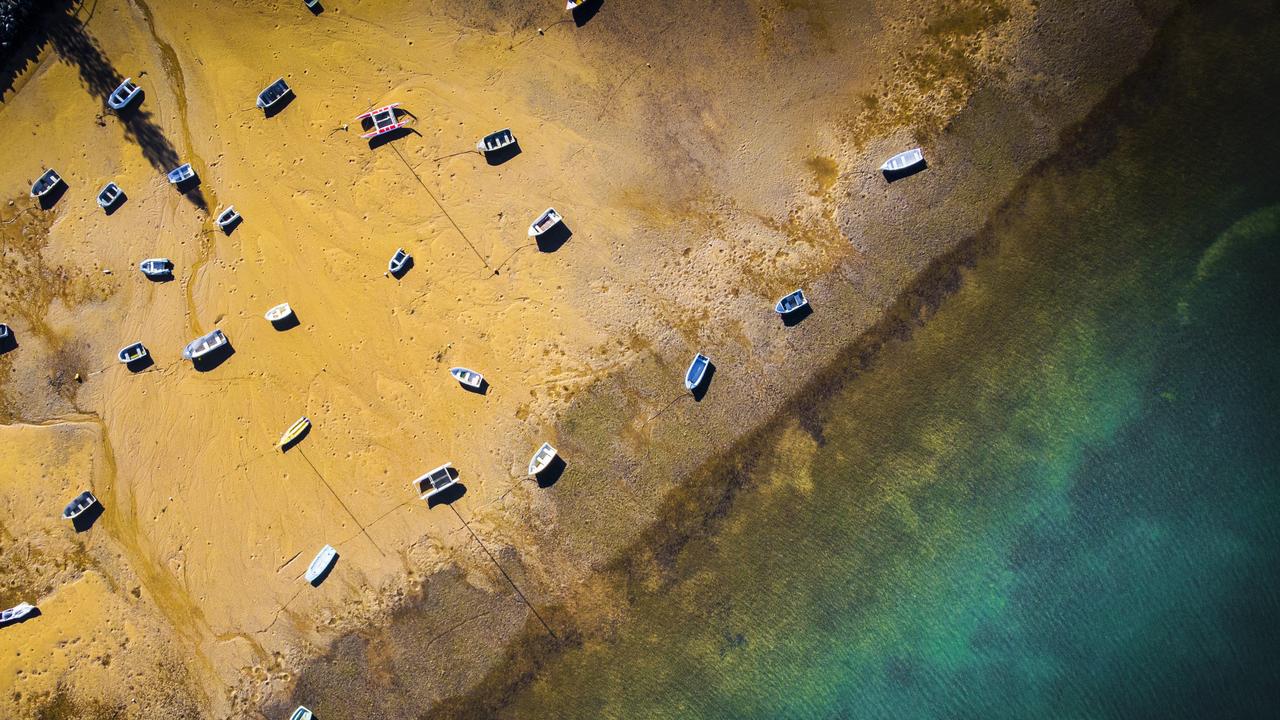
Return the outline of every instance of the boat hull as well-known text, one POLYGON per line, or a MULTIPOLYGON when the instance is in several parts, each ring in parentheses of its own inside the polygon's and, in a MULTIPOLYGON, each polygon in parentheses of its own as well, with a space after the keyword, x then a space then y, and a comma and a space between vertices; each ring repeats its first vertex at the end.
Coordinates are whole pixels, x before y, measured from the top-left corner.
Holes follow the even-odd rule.
POLYGON ((128 346, 120 350, 118 354, 118 360, 123 364, 129 364, 144 359, 148 354, 148 350, 140 343, 128 346))
POLYGON ((221 330, 215 330, 194 340, 184 348, 183 357, 192 360, 197 360, 213 352, 226 345, 228 340, 221 330))
POLYGON ((64 509, 62 513, 63 520, 74 520, 81 516, 88 510, 98 503, 97 497, 93 495, 91 491, 84 491, 70 502, 64 509))
POLYGON ((286 450, 302 436, 306 432, 311 428, 311 421, 306 417, 302 417, 287 429, 280 438, 279 445, 282 450, 286 450))
POLYGON ((61 185, 63 181, 59 174, 52 170, 48 170, 42 174, 32 186, 30 196, 37 198, 43 197, 47 195, 54 189, 61 185))
POLYGON ((535 238, 542 236, 550 230, 563 222, 563 218, 558 212, 553 209, 549 208, 536 220, 530 225, 528 232, 529 236, 535 238))
POLYGON ((795 312, 807 306, 809 302, 801 290, 798 290, 780 299, 775 305, 775 311, 780 315, 787 315, 795 312))
POLYGON ((450 374, 462 385, 473 389, 478 389, 484 381, 483 376, 479 373, 470 370, 465 368, 454 368, 450 370, 450 374))
POLYGON ((544 443, 534 455, 530 461, 528 468, 528 474, 535 476, 546 470, 558 455, 558 451, 548 443, 544 443))
POLYGON ((686 389, 690 391, 695 391, 704 381, 706 372, 710 362, 706 356, 699 353, 695 357, 686 373, 685 382, 686 389))
POLYGON ((886 174, 899 174, 909 172, 923 166, 924 162, 924 156, 921 148, 915 148, 895 155, 887 160, 881 167, 881 171, 886 174))
POLYGON ((305 574, 307 582, 315 585, 324 578, 331 569, 337 558, 337 551, 331 546, 327 545, 322 548, 309 566, 305 574))

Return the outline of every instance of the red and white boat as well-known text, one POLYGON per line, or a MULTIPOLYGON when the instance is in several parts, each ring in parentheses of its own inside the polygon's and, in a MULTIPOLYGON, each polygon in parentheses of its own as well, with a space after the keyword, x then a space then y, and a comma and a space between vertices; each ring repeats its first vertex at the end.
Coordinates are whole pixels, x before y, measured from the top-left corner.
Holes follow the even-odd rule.
POLYGON ((366 119, 372 121, 372 128, 360 136, 366 140, 390 132, 408 125, 409 120, 407 115, 403 120, 397 118, 395 108, 399 107, 399 103, 392 104, 367 112, 357 117, 356 120, 362 122, 366 119))

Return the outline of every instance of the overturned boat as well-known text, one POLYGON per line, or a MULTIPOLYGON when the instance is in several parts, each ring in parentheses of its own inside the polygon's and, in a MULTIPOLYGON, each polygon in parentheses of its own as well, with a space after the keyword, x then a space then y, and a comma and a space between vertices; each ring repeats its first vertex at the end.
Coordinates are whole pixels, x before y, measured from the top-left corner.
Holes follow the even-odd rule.
POLYGON ((488 153, 497 151, 512 145, 516 142, 514 135, 510 129, 503 129, 485 136, 481 140, 477 142, 477 150, 482 153, 488 153))
POLYGON ((775 311, 780 315, 787 315, 807 306, 808 302, 804 294, 802 289, 798 289, 778 300, 775 306, 775 311))
POLYGON ((311 422, 308 417, 304 416, 293 423, 282 435, 279 440, 279 445, 282 450, 286 450, 289 446, 300 438, 311 426, 311 422))
POLYGON ((697 353, 686 373, 684 382, 686 389, 692 392, 701 385, 705 378, 706 373, 710 363, 709 358, 701 353, 697 353))
POLYGON ((356 121, 363 122, 367 119, 371 124, 370 130, 362 134, 361 138, 370 139, 406 126, 408 122, 407 118, 403 120, 397 118, 396 109, 400 103, 393 103, 357 116, 356 121))
POLYGON ((0 625, 5 625, 23 619, 29 615, 35 610, 35 606, 31 604, 23 602, 13 607, 0 611, 0 625))
POLYGON ((40 198, 46 196, 54 189, 64 182, 59 174, 53 169, 48 169, 33 183, 30 193, 31 197, 40 198))
POLYGON ((401 248, 399 247, 388 263, 388 270, 393 276, 398 276, 404 271, 412 257, 401 248))
POLYGON ((529 227, 528 234, 530 237, 537 238, 543 235, 549 230, 563 222, 562 216, 553 208, 548 208, 529 227))
POLYGON ((162 277, 172 275, 173 264, 168 258, 151 258, 143 261, 139 264, 140 269, 147 277, 162 277))
POLYGON ((270 111, 271 108, 289 95, 292 91, 290 87, 283 78, 279 78, 260 92, 257 98, 256 106, 266 111, 270 111))
POLYGON ((192 360, 197 360, 211 353, 228 344, 228 339, 220 329, 215 330, 190 342, 183 350, 183 357, 192 360))
POLYGON ((294 314, 290 304, 286 302, 273 307, 264 314, 265 319, 274 324, 283 321, 294 314))
POLYGON ((537 450, 531 459, 528 466, 528 474, 535 476, 547 469, 550 465, 557 455, 557 450, 549 443, 544 442, 542 446, 537 450))
POLYGON ((884 174, 900 174, 916 169, 924 164, 924 158, 922 148, 914 148, 895 155, 883 163, 880 169, 884 174))
POLYGON ((178 185, 191 179, 195 176, 195 172, 190 163, 186 163, 171 170, 167 175, 168 179, 171 184, 178 185))
POLYGON ((131 78, 127 78, 108 96, 107 103, 110 108, 118 111, 123 109, 129 105, 141 92, 141 88, 133 82, 131 78))
POLYGON ((98 503, 98 501, 91 491, 86 490, 78 495, 69 503, 64 508, 62 515, 63 519, 70 520, 74 520, 98 503))
POLYGON ((337 558, 337 551, 331 546, 326 544, 318 553, 309 566, 305 574, 306 581, 314 586, 330 570, 337 558))
POLYGON ((451 463, 447 463, 434 469, 417 478, 414 482, 414 486, 421 499, 427 500, 457 484, 457 477, 451 470, 451 463))
POLYGON ((126 365, 143 359, 148 356, 148 351, 142 342, 136 342, 121 349, 118 353, 118 358, 119 362, 126 365))
POLYGON ((124 194, 121 188, 114 182, 110 182, 104 186, 97 196, 97 202, 102 209, 108 210, 118 202, 122 198, 124 194))
POLYGON ((461 367, 454 367, 448 372, 461 384, 466 387, 474 389, 479 389, 485 380, 482 375, 469 369, 461 367))
POLYGON ((240 214, 236 211, 233 205, 228 207, 224 210, 216 217, 215 222, 219 228, 225 232, 232 228, 241 218, 240 214))

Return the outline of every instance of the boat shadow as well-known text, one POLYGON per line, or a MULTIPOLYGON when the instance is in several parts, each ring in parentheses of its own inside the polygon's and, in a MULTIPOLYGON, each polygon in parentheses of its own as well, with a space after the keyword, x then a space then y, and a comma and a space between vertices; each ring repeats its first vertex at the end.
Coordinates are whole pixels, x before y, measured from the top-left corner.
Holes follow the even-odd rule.
POLYGON ((927 161, 923 161, 911 167, 900 170, 881 170, 887 182, 892 183, 898 180, 904 179, 924 171, 928 166, 927 161))
POLYGON ((572 10, 573 21, 577 27, 583 27, 593 19, 599 12, 603 4, 604 0, 587 0, 572 10))
POLYGON ((314 16, 318 16, 325 12, 325 9, 322 3, 317 0, 317 1, 312 4, 306 6, 314 16))
POLYGON ((0 338, 0 355, 6 354, 9 352, 17 349, 19 345, 16 339, 16 335, 11 327, 9 334, 2 338, 0 338))
POLYGON ((316 576, 310 583, 313 587, 317 587, 324 582, 336 566, 341 557, 341 554, 335 550, 334 555, 332 559, 321 573, 316 576))
POLYGON ((109 216, 113 215, 129 200, 127 195, 122 189, 120 193, 111 204, 103 208, 105 214, 109 216))
MULTIPOLYGON (((442 504, 450 504, 463 497, 467 491, 467 487, 462 482, 455 482, 454 484, 427 499, 428 508, 433 508, 442 504)), ((457 472, 454 468, 449 468, 451 476, 457 478, 457 472)))
POLYGON ((192 193, 198 189, 201 183, 201 177, 193 168, 191 177, 186 179, 174 185, 180 194, 187 195, 192 193))
POLYGON ((144 274, 145 278, 154 283, 161 284, 171 282, 175 279, 174 272, 170 269, 163 273, 151 275, 144 274))
POLYGON ((701 383, 690 391, 696 403, 701 402, 708 392, 717 369, 715 363, 709 360, 703 377, 701 383))
POLYGON ((483 396, 488 394, 488 391, 490 387, 488 380, 483 378, 477 387, 471 387, 471 386, 459 383, 464 390, 470 393, 483 396))
POLYGON ((301 323, 296 309, 290 315, 279 320, 271 321, 273 328, 278 331, 283 332, 298 327, 301 323))
POLYGON ((219 367, 229 359, 236 352, 229 339, 227 343, 217 348, 208 354, 198 358, 194 358, 192 362, 195 369, 199 372, 209 372, 219 367))
POLYGON ((399 280, 403 279, 404 276, 407 275, 414 266, 415 262, 414 258, 410 255, 406 260, 402 267, 396 272, 387 271, 394 279, 399 280))
POLYGON ((131 374, 137 374, 149 369, 156 364, 153 358, 149 353, 143 357, 125 364, 131 374))
POLYGON ((565 221, 562 221, 539 236, 535 240, 539 250, 545 253, 553 253, 558 250, 572 237, 573 233, 565 221))
POLYGON ((72 525, 76 533, 82 533, 88 531, 95 524, 97 520, 105 511, 105 506, 100 498, 94 504, 79 515, 71 520, 72 525))
POLYGON ((501 166, 523 152, 518 140, 507 146, 491 151, 482 153, 488 165, 493 166, 501 166))
POLYGON ((243 221, 243 216, 239 215, 233 220, 225 225, 220 227, 226 236, 230 236, 240 225, 243 221))
POLYGON ((791 312, 782 315, 782 321, 785 327, 793 327, 798 325, 814 313, 810 304, 806 305, 791 312))
POLYGON ((557 455, 542 472, 538 473, 534 478, 539 488, 549 488, 556 484, 562 477, 568 465, 561 456, 557 455))
POLYGON ((264 114, 264 118, 268 119, 273 118, 282 112, 296 99, 296 94, 291 87, 286 94, 269 107, 263 108, 264 114))
POLYGON ((33 619, 42 615, 42 611, 37 607, 22 617, 13 619, 0 623, 0 628, 21 624, 31 619, 33 619))
POLYGON ((37 198, 41 209, 46 210, 51 209, 63 196, 69 188, 69 186, 65 179, 60 179, 58 183, 46 193, 37 198))

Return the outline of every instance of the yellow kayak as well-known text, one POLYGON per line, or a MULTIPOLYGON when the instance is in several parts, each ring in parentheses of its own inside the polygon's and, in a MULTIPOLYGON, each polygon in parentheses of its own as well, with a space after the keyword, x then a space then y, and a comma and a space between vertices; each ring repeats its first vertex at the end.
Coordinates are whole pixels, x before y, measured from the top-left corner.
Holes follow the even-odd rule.
POLYGON ((304 416, 291 425, 280 438, 279 444, 282 449, 286 448, 310 428, 311 422, 308 418, 304 416))

